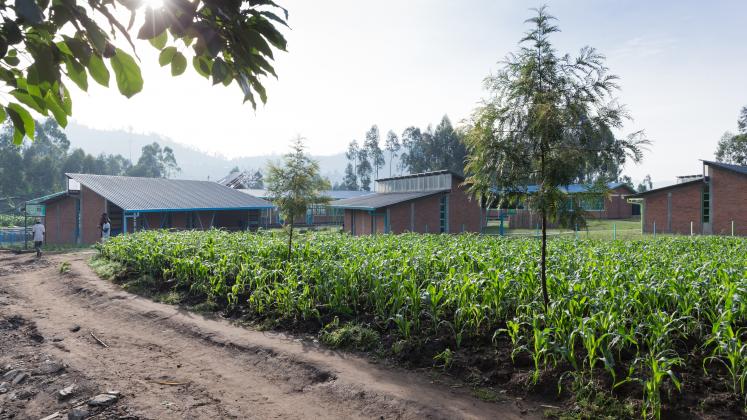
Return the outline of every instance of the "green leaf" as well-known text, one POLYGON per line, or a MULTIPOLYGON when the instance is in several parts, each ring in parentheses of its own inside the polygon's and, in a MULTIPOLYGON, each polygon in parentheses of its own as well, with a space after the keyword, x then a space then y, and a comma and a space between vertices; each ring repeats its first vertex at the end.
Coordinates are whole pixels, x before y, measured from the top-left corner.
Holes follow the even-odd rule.
POLYGON ((74 59, 70 57, 65 57, 65 65, 68 77, 83 91, 87 91, 88 87, 87 74, 84 66, 79 63, 74 59))
POLYGON ((111 57, 111 62, 116 78, 118 89, 123 95, 129 98, 140 92, 143 87, 143 81, 140 69, 133 57, 117 47, 115 56, 111 57))
POLYGON ((183 74, 186 69, 187 65, 187 61, 185 57, 182 53, 178 52, 173 56, 171 63, 171 72, 173 76, 177 76, 183 74))
MULTIPOLYGON (((10 103, 6 108, 7 111, 16 130, 18 130, 21 134, 21 140, 24 134, 33 140, 34 136, 35 124, 34 120, 28 111, 20 105, 16 103, 10 103)), ((14 135, 14 143, 18 144, 16 140, 14 135)))
POLYGON ((177 50, 175 47, 171 46, 164 49, 163 49, 159 55, 159 63, 162 67, 167 65, 170 64, 174 56, 177 52, 177 50))
POLYGON ((7 56, 3 58, 3 61, 12 66, 17 66, 20 64, 20 60, 15 56, 7 56))
POLYGON ((48 91, 44 99, 47 106, 54 116, 55 120, 56 120, 62 128, 66 127, 67 123, 67 115, 60 102, 58 98, 49 91, 48 91))
POLYGON ((15 0, 15 8, 16 14, 20 17, 25 21, 33 25, 38 25, 42 23, 43 19, 43 15, 41 11, 34 0, 15 0))
POLYGON ((211 74, 212 61, 204 56, 198 55, 193 58, 193 66, 198 73, 199 74, 206 78, 209 78, 211 74))
POLYGON ((7 117, 7 112, 6 114, 5 108, 0 106, 0 121, 5 121, 7 117))
POLYGON ((213 85, 224 82, 225 79, 229 73, 229 69, 225 62, 220 58, 215 58, 212 68, 213 85))
POLYGON ((156 37, 149 39, 150 44, 156 48, 156 49, 160 50, 164 49, 165 46, 168 40, 168 32, 164 30, 161 34, 156 36, 156 37))
POLYGON ((156 9, 150 8, 146 8, 144 22, 138 33, 138 39, 150 40, 159 36, 170 26, 169 11, 165 8, 156 9))
POLYGON ((13 143, 16 145, 21 145, 23 140, 24 136, 23 132, 16 127, 14 125, 13 139, 13 143))
POLYGON ((108 88, 110 75, 108 70, 102 58, 96 54, 92 54, 88 62, 87 67, 90 74, 94 79, 98 83, 108 88))
POLYGON ((43 100, 32 96, 28 92, 17 89, 14 90, 9 93, 23 104, 46 116, 48 114, 47 110, 46 105, 43 100))

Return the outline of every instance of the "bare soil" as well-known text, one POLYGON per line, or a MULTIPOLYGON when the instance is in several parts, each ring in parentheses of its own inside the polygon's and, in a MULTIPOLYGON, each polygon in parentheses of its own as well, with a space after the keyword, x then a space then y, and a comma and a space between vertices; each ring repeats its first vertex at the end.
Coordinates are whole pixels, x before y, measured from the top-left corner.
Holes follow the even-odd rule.
POLYGON ((87 265, 91 252, 77 252, 36 258, 30 254, 0 253, 0 376, 13 369, 28 373, 28 378, 3 392, 0 377, 0 418, 41 418, 57 413, 61 419, 74 407, 85 410, 95 418, 141 419, 198 418, 286 419, 335 418, 532 419, 541 417, 541 407, 509 396, 497 402, 486 402, 472 396, 469 390, 427 374, 377 364, 362 357, 326 349, 314 341, 278 333, 262 332, 233 325, 226 320, 209 318, 124 292, 116 285, 99 279, 87 265), (87 402, 91 397, 112 390, 119 391, 120 399, 108 407, 90 407, 87 402), (74 383, 76 390, 72 397, 60 401, 56 392, 74 383), (69 271, 60 274, 61 263, 70 262, 69 271))

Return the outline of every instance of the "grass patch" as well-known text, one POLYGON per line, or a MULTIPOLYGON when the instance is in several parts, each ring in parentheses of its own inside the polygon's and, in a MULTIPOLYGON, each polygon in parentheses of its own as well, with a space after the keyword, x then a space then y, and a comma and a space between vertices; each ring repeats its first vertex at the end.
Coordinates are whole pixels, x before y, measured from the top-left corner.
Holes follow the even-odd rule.
POLYGON ((121 263, 97 256, 90 259, 88 263, 92 270, 101 278, 107 280, 114 280, 121 277, 126 271, 125 267, 121 263))
POLYGON ((380 342, 380 336, 378 332, 364 326, 357 324, 349 323, 339 326, 339 321, 336 317, 335 320, 324 328, 321 333, 321 341, 330 347, 337 348, 353 349, 363 351, 367 351, 372 350, 378 346, 380 342))

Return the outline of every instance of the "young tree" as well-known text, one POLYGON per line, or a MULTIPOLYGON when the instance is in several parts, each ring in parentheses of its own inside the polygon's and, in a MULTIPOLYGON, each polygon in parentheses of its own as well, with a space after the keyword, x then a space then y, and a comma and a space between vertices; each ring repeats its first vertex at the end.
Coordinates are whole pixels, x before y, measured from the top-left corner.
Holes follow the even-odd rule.
POLYGON ((291 145, 292 151, 283 156, 283 164, 275 164, 271 162, 268 165, 267 186, 269 199, 279 208, 289 232, 288 241, 288 262, 291 259, 294 221, 297 216, 305 214, 309 205, 318 204, 324 204, 329 202, 329 197, 324 196, 322 192, 330 188, 329 181, 321 177, 319 173, 319 164, 306 155, 302 137, 298 136, 291 145))
POLYGON ((253 189, 263 189, 264 187, 264 178, 262 173, 260 170, 256 170, 251 176, 248 183, 247 187, 253 189))
POLYGON ((387 137, 385 141, 385 150, 388 151, 390 156, 389 161, 389 176, 392 177, 392 165, 394 158, 398 156, 398 153, 401 147, 397 135, 391 130, 387 133, 387 137))
POLYGON ((380 137, 379 130, 377 125, 373 125, 366 134, 363 147, 367 152, 367 156, 370 160, 370 164, 375 172, 375 178, 378 179, 378 171, 385 165, 384 155, 380 147, 380 137))
POLYGON ((550 41, 550 35, 560 30, 552 24, 553 19, 544 6, 535 10, 536 16, 526 21, 533 26, 522 40, 520 51, 508 56, 497 74, 486 79, 486 86, 492 97, 474 112, 466 140, 469 154, 465 172, 471 175, 465 180, 474 195, 489 202, 521 194, 530 185, 537 185, 539 190, 528 197, 528 205, 540 214, 542 226, 540 277, 543 301, 546 309, 550 302, 546 278, 548 220, 555 220, 562 224, 583 222, 583 214, 575 204, 573 213, 565 211, 569 199, 560 187, 572 183, 589 159, 626 152, 636 162, 642 158, 641 145, 646 142, 639 131, 624 139, 601 142, 600 137, 622 126, 627 114, 612 98, 612 93, 617 89, 616 76, 608 74, 602 55, 592 48, 584 46, 576 58, 557 55, 550 41))
POLYGON ((3 61, 0 77, 0 83, 7 88, 8 98, 0 108, 0 121, 10 116, 15 144, 20 144, 25 136, 34 139, 35 122, 29 111, 33 110, 45 116, 51 115, 63 128, 72 114, 72 100, 66 85, 70 80, 85 92, 88 88, 89 77, 99 84, 109 87, 111 67, 118 90, 128 98, 141 91, 143 84, 140 68, 133 57, 115 44, 125 44, 134 52, 133 36, 148 41, 160 51, 159 62, 162 66, 170 65, 171 75, 177 76, 185 72, 189 57, 196 71, 213 82, 228 85, 235 81, 243 92, 244 100, 256 107, 255 94, 264 104, 267 95, 260 78, 276 74, 271 64, 274 49, 285 51, 287 42, 274 25, 286 25, 287 11, 270 0, 246 1, 169 0, 154 8, 154 2, 127 0, 83 1, 16 0, 12 2, 2 1, 0 31, 0 57, 3 61), (131 27, 140 17, 143 23, 136 34, 131 27), (285 17, 276 15, 279 10, 285 17))

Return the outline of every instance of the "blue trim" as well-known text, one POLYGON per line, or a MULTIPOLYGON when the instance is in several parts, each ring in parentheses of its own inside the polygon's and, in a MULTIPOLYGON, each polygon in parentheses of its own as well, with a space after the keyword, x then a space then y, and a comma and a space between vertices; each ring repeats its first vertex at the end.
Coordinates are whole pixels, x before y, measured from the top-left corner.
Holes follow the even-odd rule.
POLYGON ((253 207, 239 207, 217 208, 185 208, 163 209, 123 209, 124 212, 135 213, 133 212, 144 213, 172 212, 183 212, 206 211, 221 211, 244 210, 252 210, 273 209, 275 206, 257 206, 253 207))

